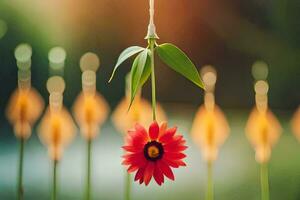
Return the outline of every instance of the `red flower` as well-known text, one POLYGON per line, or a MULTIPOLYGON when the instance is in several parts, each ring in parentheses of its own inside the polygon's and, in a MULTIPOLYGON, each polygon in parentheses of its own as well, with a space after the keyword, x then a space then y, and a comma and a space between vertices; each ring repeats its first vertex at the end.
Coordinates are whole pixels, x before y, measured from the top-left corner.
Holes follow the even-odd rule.
POLYGON ((126 139, 126 145, 121 147, 126 151, 122 164, 128 166, 127 173, 137 172, 135 176, 135 181, 139 180, 139 184, 145 183, 147 186, 151 180, 152 176, 160 186, 164 182, 164 176, 168 177, 169 179, 174 180, 174 175, 170 167, 176 168, 187 165, 181 160, 187 156, 181 152, 188 148, 184 146, 185 142, 182 135, 175 135, 177 129, 176 127, 167 129, 167 124, 163 122, 159 128, 158 122, 153 122, 149 128, 149 132, 147 132, 143 126, 136 124, 135 129, 133 130, 129 130, 126 139))

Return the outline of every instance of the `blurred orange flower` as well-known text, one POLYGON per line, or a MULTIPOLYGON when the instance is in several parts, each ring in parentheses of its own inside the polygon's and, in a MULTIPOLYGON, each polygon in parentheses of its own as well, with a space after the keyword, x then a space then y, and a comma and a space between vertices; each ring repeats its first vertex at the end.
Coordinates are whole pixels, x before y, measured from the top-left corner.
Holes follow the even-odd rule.
POLYGON ((75 126, 71 116, 65 108, 63 108, 59 111, 51 112, 49 108, 48 108, 41 122, 39 129, 39 136, 43 144, 48 147, 49 155, 52 160, 56 160, 57 161, 61 159, 63 150, 65 146, 69 144, 72 139, 73 139, 75 131, 75 126))
POLYGON ((203 156, 206 161, 211 162, 215 161, 217 158, 219 149, 229 135, 230 129, 227 121, 224 114, 218 106, 214 105, 213 109, 208 109, 204 106, 201 106, 196 114, 191 131, 194 142, 199 145, 203 152, 203 156))
POLYGON ((300 107, 299 107, 293 117, 291 123, 291 127, 293 132, 299 141, 300 141, 300 107))
POLYGON ((260 112, 255 108, 254 108, 251 113, 248 120, 246 127, 246 133, 249 139, 255 150, 256 154, 256 161, 260 163, 265 163, 269 161, 271 154, 272 147, 273 147, 279 138, 282 130, 281 126, 277 119, 271 111, 269 110, 265 112, 260 112))
POLYGON ((17 137, 20 138, 26 139, 30 137, 31 133, 31 128, 36 121, 38 119, 42 112, 44 107, 44 102, 42 98, 39 94, 35 89, 31 88, 31 89, 24 90, 18 89, 14 92, 10 98, 7 108, 6 113, 8 119, 10 123, 14 126, 14 130, 17 137))
POLYGON ((82 93, 77 97, 73 107, 73 111, 75 119, 79 125, 84 138, 85 137, 88 140, 94 139, 97 135, 99 132, 99 126, 101 126, 105 121, 109 113, 109 106, 104 98, 98 93, 92 94, 94 95, 89 95, 82 93))

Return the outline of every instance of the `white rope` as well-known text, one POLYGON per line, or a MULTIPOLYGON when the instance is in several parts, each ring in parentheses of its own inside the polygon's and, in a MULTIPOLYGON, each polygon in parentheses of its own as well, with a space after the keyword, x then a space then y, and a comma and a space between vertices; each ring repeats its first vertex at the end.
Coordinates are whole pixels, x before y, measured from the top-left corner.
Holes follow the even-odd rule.
POLYGON ((149 0, 149 7, 150 5, 149 12, 150 18, 148 28, 148 32, 146 38, 146 39, 153 38, 158 39, 157 33, 156 32, 156 28, 154 22, 154 12, 155 14, 154 0, 149 0))
POLYGON ((150 3, 150 10, 149 8, 150 18, 150 24, 154 24, 154 10, 155 12, 154 7, 154 0, 150 0, 149 5, 150 3))

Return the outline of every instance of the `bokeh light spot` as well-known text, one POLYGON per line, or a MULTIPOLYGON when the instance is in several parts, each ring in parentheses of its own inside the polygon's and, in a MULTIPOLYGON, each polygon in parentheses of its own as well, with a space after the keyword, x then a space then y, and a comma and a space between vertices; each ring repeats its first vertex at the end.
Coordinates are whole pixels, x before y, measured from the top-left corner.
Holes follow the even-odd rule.
POLYGON ((81 57, 80 62, 80 67, 82 71, 83 72, 87 70, 91 70, 95 72, 97 71, 100 65, 100 61, 98 56, 94 53, 88 52, 86 53, 81 57))
POLYGON ((61 47, 55 47, 53 48, 49 51, 48 58, 51 64, 52 63, 56 64, 60 64, 64 63, 64 62, 66 58, 66 51, 61 47))
POLYGON ((17 46, 15 50, 15 56, 16 60, 22 63, 26 63, 27 62, 31 59, 32 53, 32 49, 30 45, 28 44, 21 44, 17 46))
POLYGON ((261 61, 257 61, 253 64, 252 69, 252 73, 253 77, 257 80, 266 80, 268 76, 268 66, 265 62, 261 61))
POLYGON ((261 81, 257 81, 255 85, 255 92, 260 95, 266 95, 268 93, 269 87, 268 83, 266 81, 260 80, 261 81))
POLYGON ((29 70, 18 70, 18 85, 20 89, 29 89, 31 86, 31 71, 29 70))
POLYGON ((215 85, 217 80, 217 76, 216 71, 214 68, 214 67, 207 65, 209 66, 204 66, 201 71, 201 76, 202 74, 203 81, 205 85, 206 86, 210 87, 215 85))
POLYGON ((94 71, 88 70, 82 73, 82 86, 84 91, 89 92, 94 92, 96 88, 96 73, 94 71))
POLYGON ((64 92, 65 88, 65 83, 63 79, 59 76, 54 76, 50 78, 49 78, 47 82, 47 89, 50 94, 53 93, 58 93, 62 94, 64 92))

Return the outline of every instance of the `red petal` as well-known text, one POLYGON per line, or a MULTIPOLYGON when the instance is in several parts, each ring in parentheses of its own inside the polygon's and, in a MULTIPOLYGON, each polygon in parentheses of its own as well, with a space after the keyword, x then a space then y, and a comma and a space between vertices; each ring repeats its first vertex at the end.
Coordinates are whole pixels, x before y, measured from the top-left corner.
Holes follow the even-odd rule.
POLYGON ((186 166, 186 163, 182 162, 184 161, 178 160, 175 162, 180 166, 186 166))
POLYGON ((182 135, 176 135, 171 138, 171 139, 164 143, 167 144, 171 144, 175 143, 179 145, 184 145, 186 141, 184 140, 182 135))
POLYGON ((147 137, 147 132, 145 128, 139 124, 137 123, 135 126, 135 128, 136 132, 140 133, 146 137, 147 137))
POLYGON ((122 146, 122 148, 126 151, 134 153, 137 153, 143 150, 144 149, 138 148, 135 146, 122 146))
POLYGON ((160 142, 165 143, 169 142, 172 138, 176 132, 177 131, 177 127, 173 127, 175 128, 171 128, 165 131, 165 132, 159 139, 160 142))
POLYGON ((123 160, 121 164, 124 165, 130 165, 131 163, 131 161, 130 161, 126 159, 127 160, 123 160))
POLYGON ((122 156, 124 159, 122 163, 124 165, 133 165, 144 166, 146 162, 146 160, 143 154, 144 153, 137 153, 133 154, 126 154, 122 156))
POLYGON ((139 152, 135 153, 128 153, 121 156, 125 159, 133 159, 134 160, 138 158, 143 158, 144 156, 143 152, 139 152))
POLYGON ((158 138, 159 132, 159 126, 157 122, 156 121, 152 123, 149 128, 149 135, 151 140, 156 140, 158 138))
POLYGON ((174 168, 178 168, 180 166, 186 166, 186 165, 183 161, 179 160, 171 160, 165 157, 164 160, 168 165, 174 168))
POLYGON ((170 160, 179 160, 184 158, 187 156, 185 154, 181 153, 166 152, 164 153, 164 157, 170 160))
POLYGON ((162 122, 160 126, 159 135, 160 136, 162 136, 165 132, 167 128, 167 122, 162 122))
POLYGON ((128 162, 125 164, 123 165, 130 165, 130 166, 127 171, 129 172, 133 172, 140 168, 144 167, 145 165, 146 167, 147 161, 145 160, 137 160, 135 161, 136 160, 128 162))
POLYGON ((148 138, 147 133, 145 129, 141 126, 137 124, 136 126, 136 130, 128 133, 126 137, 126 146, 133 146, 137 148, 143 149, 143 148, 146 142, 147 144, 148 138))
POLYGON ((166 145, 164 145, 164 151, 167 152, 180 152, 185 150, 189 147, 186 146, 175 144, 168 145, 170 144, 166 145))
POLYGON ((169 164, 170 167, 177 168, 180 166, 176 163, 176 161, 166 159, 165 157, 164 160, 168 166, 169 164))
POLYGON ((154 170, 153 176, 158 185, 160 185, 164 182, 164 178, 163 174, 161 170, 157 165, 157 163, 154 170))
POLYGON ((157 165, 161 170, 165 176, 172 180, 176 179, 175 178, 173 173, 171 169, 163 160, 159 160, 158 162, 157 160, 157 165))
POLYGON ((148 162, 148 163, 145 170, 144 175, 144 181, 146 186, 148 185, 151 180, 155 167, 155 164, 152 162, 148 162))
POLYGON ((139 180, 139 184, 142 184, 144 180, 143 177, 140 179, 139 180))
POLYGON ((131 173, 139 169, 139 166, 135 165, 131 165, 127 170, 128 173, 131 173))
POLYGON ((142 179, 143 180, 144 173, 145 169, 145 167, 143 167, 139 169, 136 174, 134 180, 136 181, 142 179))

